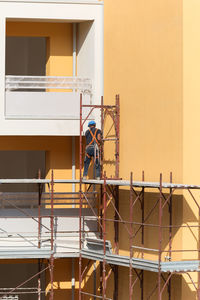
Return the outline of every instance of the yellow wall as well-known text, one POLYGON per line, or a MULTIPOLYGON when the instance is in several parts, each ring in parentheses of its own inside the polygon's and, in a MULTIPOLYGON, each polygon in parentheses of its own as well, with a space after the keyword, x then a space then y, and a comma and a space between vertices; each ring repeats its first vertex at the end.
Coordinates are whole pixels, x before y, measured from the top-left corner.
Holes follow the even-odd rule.
POLYGON ((173 170, 175 182, 182 181, 182 145, 183 141, 182 124, 182 28, 182 12, 181 1, 167 0, 137 1, 127 0, 123 1, 118 0, 114 1, 105 1, 105 24, 104 28, 105 40, 104 52, 105 58, 105 83, 105 102, 110 103, 117 92, 121 95, 120 172, 121 177, 129 179, 129 172, 133 170, 134 178, 141 179, 141 171, 145 170, 147 180, 159 180, 159 172, 164 172, 164 178, 168 180, 169 172, 173 170))
MULTIPOLYGON (((121 1, 104 1, 105 10, 104 39, 104 55, 105 61, 104 68, 104 95, 106 104, 114 100, 115 94, 120 94, 121 113, 120 118, 120 177, 128 179, 132 170, 134 180, 141 180, 143 169, 145 173, 145 181, 159 181, 159 175, 162 171, 164 181, 169 182, 169 172, 173 171, 173 182, 184 182, 184 148, 183 85, 183 64, 182 19, 183 10, 181 1, 168 0, 136 1, 129 0, 121 1)), ((183 200, 182 196, 176 196, 174 203, 174 214, 173 218, 174 224, 182 224, 183 200)), ((147 247, 158 248, 158 230, 149 228, 145 230, 145 242, 147 247)), ((128 191, 121 189, 120 212, 125 219, 129 219, 129 200, 128 191)), ((145 296, 147 297, 157 280, 157 274, 145 272, 145 296)), ((120 245, 121 253, 128 255, 129 240, 124 226, 120 225, 121 240, 120 245)), ((145 196, 145 214, 151 209, 157 195, 148 192, 145 196)), ((174 230, 173 246, 177 249, 182 249, 182 235, 181 230, 174 230)), ((173 299, 181 299, 181 278, 179 275, 174 282, 178 282, 172 292, 173 299)), ((127 284, 129 274, 125 270, 119 274, 121 275, 120 283, 127 284)), ((157 210, 147 222, 151 223, 158 223, 158 211, 157 210)), ((134 211, 134 218, 137 222, 140 218, 140 208, 138 204, 134 211)), ((128 285, 125 289, 119 289, 123 295, 122 299, 128 299, 128 285)), ((107 162, 111 158, 112 146, 107 146, 107 162)), ((108 236, 112 236, 113 225, 108 225, 108 236)), ((168 223, 167 207, 162 221, 168 223)), ((163 247, 167 247, 167 233, 164 234, 163 247)), ((139 291, 136 286, 135 298, 140 300, 139 291)), ((192 295, 191 288, 187 286, 188 291, 187 295, 192 295)), ((109 174, 111 164, 107 163, 107 170, 109 174)), ((157 257, 152 253, 145 254, 150 257, 157 257)), ((156 291, 151 299, 157 299, 156 291)), ((134 243, 139 244, 139 237, 134 243)), ((168 296, 165 290, 164 299, 168 296)))
MULTIPOLYGON (((200 104, 199 100, 200 98, 200 87, 199 83, 200 69, 200 57, 199 53, 200 49, 200 39, 199 35, 200 21, 200 3, 196 0, 183 0, 183 178, 184 182, 193 183, 199 183, 199 170, 200 162, 199 158, 200 144, 199 136, 200 126, 199 118, 200 104)), ((197 224, 199 217, 198 209, 194 202, 186 192, 185 194, 183 210, 183 215, 185 222, 189 225, 197 224)), ((196 294, 195 290, 187 276, 184 276, 183 284, 182 288, 184 292, 183 295, 183 299, 196 299, 196 294), (193 291, 190 295, 189 291, 193 291)), ((189 244, 191 249, 195 249, 199 248, 198 241, 198 233, 195 227, 191 231, 196 240, 192 239, 190 234, 187 239, 184 239, 183 247, 187 248, 189 244)), ((185 260, 188 256, 197 258, 198 253, 194 253, 190 254, 185 254, 185 260)), ((194 194, 199 204, 199 193, 194 194)), ((196 273, 193 277, 194 282, 197 283, 196 273)), ((184 233, 186 235, 185 230, 184 233)))
POLYGON ((6 27, 6 34, 9 36, 19 36, 42 37, 47 37, 47 56, 46 75, 51 76, 72 76, 72 40, 72 24, 68 23, 59 23, 37 22, 7 22, 6 27))

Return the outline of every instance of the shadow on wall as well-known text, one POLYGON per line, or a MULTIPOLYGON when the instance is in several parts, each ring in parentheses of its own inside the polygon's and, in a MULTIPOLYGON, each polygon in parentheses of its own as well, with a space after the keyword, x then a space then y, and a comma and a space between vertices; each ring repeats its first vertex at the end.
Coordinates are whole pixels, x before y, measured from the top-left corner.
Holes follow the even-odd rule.
MULTIPOLYGON (((10 264, 6 263, 1 263, 0 266, 1 279, 0 282, 0 288, 14 288, 21 284, 36 274, 37 274, 38 270, 38 264, 36 263, 28 263, 27 264, 25 260, 22 262, 18 262, 10 264)), ((29 289, 29 294, 25 294, 22 289, 21 291, 18 289, 17 291, 13 291, 13 295, 18 292, 22 292, 19 296, 19 300, 34 300, 36 296, 35 297, 36 293, 32 293, 31 294, 29 289)), ((25 283, 22 287, 23 288, 35 288, 34 292, 37 290, 37 276, 31 280, 25 283)), ((43 292, 45 288, 45 275, 43 272, 41 275, 41 288, 43 292)), ((41 300, 45 300, 44 293, 42 293, 41 298, 41 300)))
POLYGON ((87 21, 79 23, 78 22, 77 34, 79 38, 78 37, 77 44, 77 54, 79 54, 79 52, 84 48, 82 48, 91 29, 93 24, 93 21, 87 21))
MULTIPOLYGON (((89 266, 88 270, 85 272, 83 280, 83 292, 94 294, 96 289, 96 295, 99 296, 100 294, 100 265, 98 262, 96 265, 96 271, 94 271, 93 266, 93 261, 89 265, 89 261, 84 259, 83 262, 83 271, 86 266, 89 266)), ((151 299, 158 299, 157 293, 158 293, 157 287, 158 279, 158 273, 144 271, 144 284, 143 291, 144 299, 149 299, 148 297, 152 294, 151 299)), ((118 291, 119 299, 129 299, 129 268, 119 266, 119 274, 118 291)), ((171 299, 181 299, 182 290, 181 286, 182 282, 182 275, 173 275, 171 282, 171 299)), ((113 299, 114 291, 114 281, 113 272, 112 272, 107 281, 106 292, 107 298, 113 299)), ((137 278, 137 276, 133 269, 133 276, 132 280, 136 283, 133 288, 133 292, 135 299, 140 299, 141 295, 141 288, 139 280, 135 281, 137 278)), ((195 295, 193 291, 189 290, 187 285, 188 292, 186 291, 188 298, 184 298, 193 300, 195 295)), ((165 288, 162 299, 167 300, 168 298, 168 292, 167 288, 165 288)), ((111 266, 106 265, 106 276, 108 276, 111 266)), ((164 280, 165 276, 161 280, 162 288, 164 285, 164 280)), ((84 299, 90 299, 89 296, 84 295, 84 299)))
MULTIPOLYGON (((151 272, 145 271, 144 274, 144 299, 150 299, 154 300, 158 299, 158 290, 157 286, 158 282, 158 273, 151 272), (150 297, 148 296, 153 295, 150 297)), ((182 299, 181 294, 182 296, 181 282, 182 284, 182 276, 180 275, 173 275, 171 279, 171 299, 174 300, 182 299)), ((164 300, 168 300, 169 298, 168 290, 165 286, 165 288, 162 295, 162 299, 164 300)), ((161 279, 161 285, 163 288, 165 281, 166 277, 163 273, 161 279)), ((189 297, 188 297, 187 299, 194 299, 189 297)))
MULTIPOLYGON (((172 229, 172 250, 181 250, 183 246, 183 238, 190 239, 195 244, 195 249, 198 249, 197 232, 197 228, 191 228, 187 227, 187 223, 192 222, 197 223, 198 221, 194 213, 188 203, 182 195, 174 194, 172 200, 172 223, 174 227, 172 229), (189 214, 185 215, 183 221, 183 204, 188 213, 189 214), (183 233, 183 229, 178 227, 181 225, 186 225, 184 229, 184 236, 183 233)), ((158 227, 159 215, 158 213, 159 209, 158 203, 159 197, 159 193, 145 192, 144 197, 144 218, 146 226, 144 228, 144 248, 158 249, 159 241, 159 231, 158 227), (148 216, 151 211, 153 213, 148 217, 148 216)), ((133 245, 141 247, 142 245, 142 228, 141 224, 142 218, 141 202, 138 200, 133 209, 133 221, 138 223, 133 225, 133 245)), ((166 260, 169 254, 168 252, 169 248, 169 235, 170 231, 169 226, 169 208, 167 204, 163 210, 162 224, 164 227, 162 230, 162 250, 165 250, 162 256, 162 261, 166 260)), ((129 239, 130 225, 128 222, 126 225, 120 222, 119 225, 119 245, 120 253, 124 255, 129 255, 129 239)), ((119 212, 123 220, 129 222, 129 213, 130 209, 129 205, 130 194, 129 190, 120 189, 119 212)), ((106 239, 110 240, 114 249, 114 221, 106 221, 106 232, 107 234, 106 239)), ((144 250, 144 257, 147 259, 152 259, 157 260, 158 258, 157 252, 144 250)), ((111 203, 109 203, 106 214, 108 219, 114 219, 115 212, 111 203)), ((172 260, 180 260, 183 258, 181 252, 174 252, 172 255, 172 260)), ((134 248, 134 257, 141 257, 142 253, 141 249, 134 248)), ((169 193, 165 193, 165 198, 169 197, 169 193)))
MULTIPOLYGON (((29 179, 37 178, 39 169, 40 169, 42 177, 45 175, 45 151, 16 151, 0 151, 0 166, 1 164, 0 173, 0 178, 11 179, 20 179, 31 178, 29 179)), ((0 184, 0 192, 37 192, 39 187, 35 184, 0 184)))
MULTIPOLYGON (((70 258, 61 259, 63 258, 55 260, 54 265, 54 284, 53 282, 54 288, 54 299, 57 300, 67 299, 71 299, 72 295, 71 281, 72 277, 72 259, 70 258)), ((50 282, 49 271, 47 271, 46 274, 46 292, 50 292, 51 287, 50 282)), ((78 259, 74 259, 75 275, 76 280, 78 280, 78 259)), ((78 296, 78 292, 79 291, 75 290, 75 296, 78 296)))
MULTIPOLYGON (((98 262, 90 261, 86 259, 84 259, 83 258, 82 271, 87 267, 83 277, 83 287, 82 291, 88 293, 93 294, 97 294, 95 295, 100 296, 100 263, 98 262)), ((83 295, 83 299, 90 299, 90 297, 85 295, 83 295)))
MULTIPOLYGON (((180 299, 184 300, 188 300, 188 299, 192 300, 196 300, 197 298, 197 293, 196 289, 195 289, 193 284, 189 278, 185 275, 183 276, 182 277, 182 298, 180 299)), ((197 287, 197 280, 194 280, 194 283, 197 287)))

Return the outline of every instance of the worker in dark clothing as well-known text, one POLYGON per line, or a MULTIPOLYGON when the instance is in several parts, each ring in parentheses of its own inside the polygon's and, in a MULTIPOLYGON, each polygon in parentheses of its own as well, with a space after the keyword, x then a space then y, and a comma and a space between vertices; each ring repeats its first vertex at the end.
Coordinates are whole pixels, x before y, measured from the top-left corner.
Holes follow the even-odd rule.
POLYGON ((95 121, 90 121, 88 124, 89 129, 87 130, 85 134, 86 138, 86 144, 85 155, 84 166, 83 179, 86 179, 88 173, 88 169, 91 161, 91 158, 94 157, 94 161, 96 170, 96 179, 100 179, 100 153, 99 148, 101 141, 101 137, 102 135, 101 130, 96 128, 96 124, 95 121))

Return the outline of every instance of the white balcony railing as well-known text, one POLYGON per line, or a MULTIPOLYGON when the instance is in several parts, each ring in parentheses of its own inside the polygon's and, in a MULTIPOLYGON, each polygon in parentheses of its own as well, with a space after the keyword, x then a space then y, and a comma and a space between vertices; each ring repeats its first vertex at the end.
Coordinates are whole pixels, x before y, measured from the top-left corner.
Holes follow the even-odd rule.
POLYGON ((55 89, 59 89, 74 90, 84 93, 92 93, 92 84, 90 79, 86 78, 75 77, 71 77, 45 76, 19 76, 7 75, 5 85, 6 91, 27 90, 55 89))
MULTIPOLYGON (((9 76, 11 75, 5 77, 5 117, 11 119, 68 119, 72 120, 79 119, 80 115, 80 93, 83 93, 83 104, 92 104, 92 80, 87 78, 73 77, 40 76, 9 76)), ((87 109, 85 109, 84 114, 87 114, 87 109)))

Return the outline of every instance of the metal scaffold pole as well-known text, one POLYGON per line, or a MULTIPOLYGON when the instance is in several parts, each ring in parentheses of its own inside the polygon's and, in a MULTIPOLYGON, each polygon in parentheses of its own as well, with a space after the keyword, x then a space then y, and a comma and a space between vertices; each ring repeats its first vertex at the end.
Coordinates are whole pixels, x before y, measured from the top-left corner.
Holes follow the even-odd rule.
MULTIPOLYGON (((83 183, 82 178, 82 174, 83 146, 83 126, 89 118, 95 109, 99 109, 100 111, 102 138, 103 143, 102 143, 100 151, 101 163, 101 178, 105 179, 104 178, 104 153, 105 149, 104 147, 104 143, 110 141, 115 143, 114 158, 115 156, 115 169, 113 179, 119 179, 119 128, 120 110, 119 95, 116 95, 115 100, 115 105, 104 105, 104 100, 102 95, 101 100, 101 105, 87 105, 83 104, 83 98, 81 94, 80 99, 80 155, 79 159, 80 163, 80 188, 79 195, 80 193, 79 234, 79 248, 80 252, 79 259, 79 300, 81 300, 81 296, 82 292, 81 289, 83 276, 82 275, 82 257, 81 252, 82 244, 82 233, 81 235, 82 227, 82 220, 81 216, 82 202, 83 195, 82 194, 82 187, 83 183), (115 133, 115 138, 107 136, 109 133, 105 136, 105 120, 108 115, 111 119, 115 133), (89 111, 83 120, 83 109, 88 107, 89 111)), ((112 186, 112 196, 114 200, 114 204, 116 208, 115 211, 114 233, 115 247, 115 253, 118 254, 119 252, 119 217, 118 213, 119 209, 119 186, 112 186)), ((109 272, 108 276, 106 276, 105 261, 100 262, 100 294, 104 300, 105 296, 105 289, 106 283, 111 273, 109 272)), ((102 226, 100 226, 100 238, 104 238, 103 221, 105 210, 104 212, 103 205, 107 191, 105 193, 103 185, 100 189, 100 222, 102 226)), ((118 300, 118 266, 116 265, 111 267, 114 275, 114 288, 113 299, 118 300)))
POLYGON ((51 285, 50 294, 50 300, 53 300, 54 298, 54 291, 53 287, 54 273, 54 174, 52 169, 51 176, 51 215, 50 219, 51 237, 51 249, 50 266, 50 281, 51 285))
MULTIPOLYGON (((101 127, 102 137, 104 137, 104 108, 103 110, 104 100, 102 95, 101 98, 101 110, 100 108, 101 112, 101 127)), ((100 150, 101 154, 101 178, 103 178, 103 171, 104 173, 103 169, 104 170, 103 166, 104 160, 104 143, 102 143, 101 148, 101 152, 100 150)))
POLYGON ((119 179, 119 146, 120 130, 120 104, 119 95, 116 95, 115 103, 116 107, 116 115, 114 120, 115 126, 115 133, 116 137, 115 150, 116 161, 115 168, 115 175, 116 179, 119 179))
POLYGON ((106 258, 105 260, 106 254, 106 215, 107 203, 106 186, 106 174, 104 171, 104 177, 103 194, 103 251, 104 255, 103 260, 103 300, 107 299, 106 298, 106 258))
POLYGON ((159 203, 159 208, 158 219, 158 223, 159 227, 158 228, 159 233, 159 238, 158 251, 159 249, 158 256, 158 300, 160 300, 162 299, 161 290, 161 267, 162 249, 162 174, 160 174, 160 185, 159 192, 160 190, 159 203))
MULTIPOLYGON (((141 223, 144 224, 144 201, 145 193, 145 189, 146 188, 142 187, 141 204, 141 223)), ((141 300, 145 299, 144 298, 144 270, 142 270, 141 273, 141 280, 140 284, 141 288, 141 300)), ((141 244, 143 248, 144 246, 144 225, 142 225, 141 240, 141 244)), ((145 178, 144 171, 142 171, 142 180, 144 183, 145 178)), ((144 251, 142 248, 142 257, 144 260, 144 251)))
POLYGON ((79 174, 80 178, 79 191, 79 201, 80 199, 79 208, 79 300, 81 300, 82 296, 81 298, 82 277, 82 257, 81 253, 82 245, 82 146, 83 148, 82 141, 82 133, 83 129, 82 118, 82 93, 80 96, 80 140, 79 159, 79 174))
MULTIPOLYGON (((41 248, 41 185, 39 182, 38 187, 38 248, 41 248)), ((40 275, 41 267, 41 261, 39 257, 38 262, 38 300, 42 299, 41 298, 41 273, 40 275)), ((39 169, 38 175, 38 179, 41 179, 41 172, 39 169)))
POLYGON ((131 171, 130 180, 130 195, 129 212, 129 245, 130 257, 129 274, 129 300, 132 300, 133 295, 132 280, 133 275, 132 272, 132 264, 133 250, 132 245, 133 247, 133 188, 132 184, 133 180, 133 175, 131 171))
MULTIPOLYGON (((120 104, 119 95, 116 95, 115 101, 116 109, 116 115, 114 120, 115 126, 115 133, 116 137, 115 148, 115 157, 116 161, 115 168, 115 175, 116 179, 119 179, 119 147, 120 127, 120 104)), ((116 210, 115 213, 115 220, 114 224, 115 240, 115 253, 119 255, 119 217, 117 212, 119 212, 119 186, 115 186, 114 189, 114 197, 116 210)), ((116 264, 114 267, 114 292, 113 296, 114 300, 118 300, 118 288, 119 272, 119 268, 116 264)))
MULTIPOLYGON (((103 237, 103 229, 102 231, 103 225, 103 221, 102 223, 103 217, 103 195, 104 195, 103 191, 103 187, 101 184, 100 189, 100 225, 101 223, 100 230, 100 239, 104 238, 103 237)), ((100 294, 102 297, 103 291, 103 264, 104 263, 100 262, 100 288, 99 286, 100 290, 100 294)))
MULTIPOLYGON (((169 190, 170 195, 169 204, 169 259, 171 262, 172 256, 172 202, 173 204, 172 199, 173 201, 172 197, 172 193, 173 191, 171 187, 169 190)), ((171 289, 172 281, 170 277, 168 285, 168 299, 171 300, 171 289)), ((170 183, 172 183, 172 172, 170 172, 170 183)))

